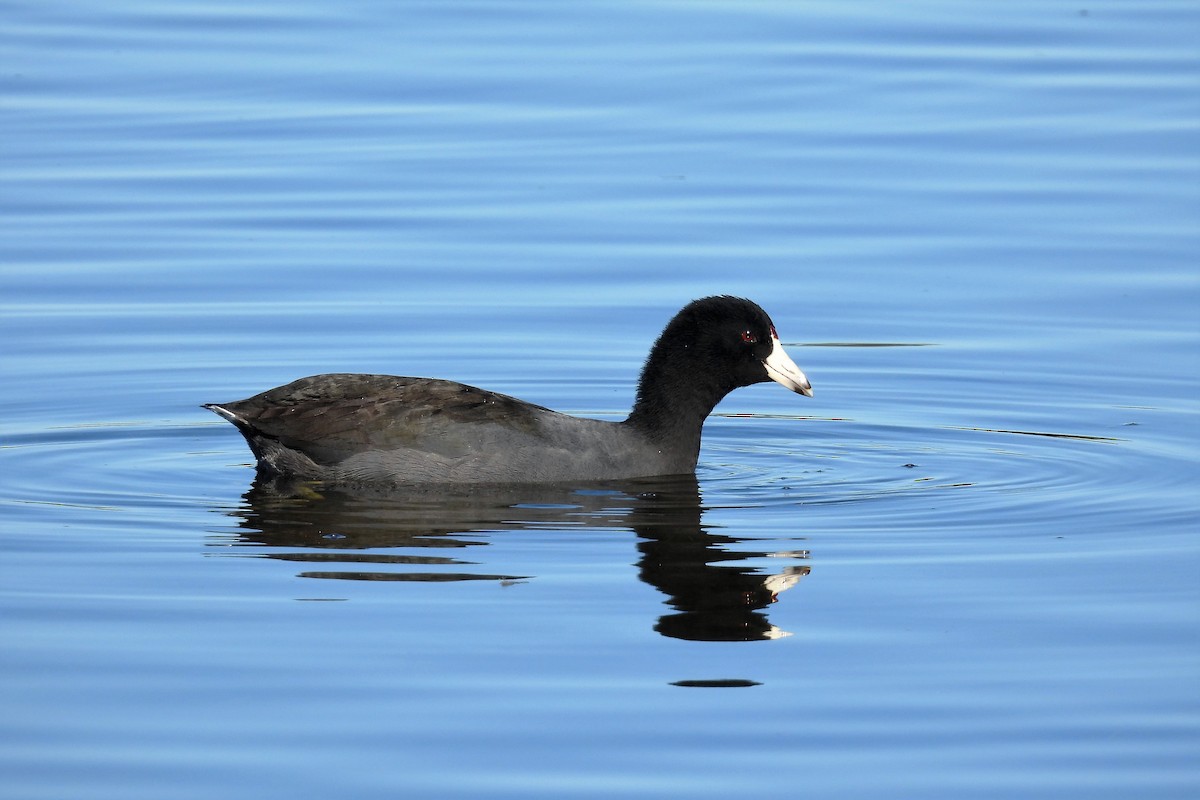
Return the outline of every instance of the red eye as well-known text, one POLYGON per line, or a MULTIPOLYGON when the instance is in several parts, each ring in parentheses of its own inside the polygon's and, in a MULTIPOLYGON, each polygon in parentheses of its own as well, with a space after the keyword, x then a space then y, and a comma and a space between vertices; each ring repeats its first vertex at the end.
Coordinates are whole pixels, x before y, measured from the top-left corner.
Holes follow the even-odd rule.
POLYGON ((746 330, 741 333, 741 338, 744 343, 749 344, 754 344, 758 342, 757 336, 753 332, 746 330))

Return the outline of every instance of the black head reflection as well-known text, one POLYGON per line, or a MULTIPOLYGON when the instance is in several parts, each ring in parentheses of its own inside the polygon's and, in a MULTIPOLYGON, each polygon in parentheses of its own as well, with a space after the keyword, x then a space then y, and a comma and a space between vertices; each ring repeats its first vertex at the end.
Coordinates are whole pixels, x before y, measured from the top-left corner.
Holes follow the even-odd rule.
POLYGON ((807 558, 807 552, 769 553, 747 547, 748 540, 712 532, 701 524, 701 507, 698 501, 687 509, 645 504, 630 522, 642 541, 638 542, 640 577, 671 598, 667 601, 678 613, 661 617, 654 630, 673 638, 708 641, 745 641, 778 638, 787 634, 771 624, 763 610, 776 601, 779 593, 794 585, 811 571, 807 565, 785 565, 781 572, 765 575, 758 569, 744 565, 745 560, 768 556, 783 556, 793 559, 807 558))
POLYGON ((348 491, 309 484, 255 483, 233 515, 239 518, 239 543, 266 548, 256 555, 307 564, 300 577, 351 580, 403 581, 536 580, 536 576, 499 573, 486 569, 486 544, 505 531, 587 526, 629 530, 637 535, 639 577, 666 595, 673 612, 659 618, 654 630, 668 637, 707 641, 745 641, 776 638, 785 634, 770 623, 765 612, 783 591, 809 573, 809 567, 794 563, 807 555, 804 551, 770 552, 754 548, 754 539, 713 532, 702 524, 701 494, 694 476, 678 478, 630 481, 586 487, 548 486, 467 486, 348 491), (745 562, 767 556, 785 556, 774 561, 781 565, 769 574, 745 562))

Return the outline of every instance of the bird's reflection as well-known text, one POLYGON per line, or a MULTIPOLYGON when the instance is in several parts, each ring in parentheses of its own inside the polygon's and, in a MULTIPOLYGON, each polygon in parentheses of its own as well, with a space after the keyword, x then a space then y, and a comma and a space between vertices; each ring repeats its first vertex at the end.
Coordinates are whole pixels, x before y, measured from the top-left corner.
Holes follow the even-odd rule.
POLYGON ((239 518, 240 541, 269 548, 266 557, 310 564, 302 577, 394 581, 528 580, 536 576, 497 574, 479 568, 482 547, 504 530, 594 527, 630 530, 637 535, 639 577, 666 595, 673 612, 660 617, 654 629, 666 636, 690 640, 741 641, 775 638, 785 634, 771 624, 764 611, 778 596, 810 572, 808 566, 794 563, 807 555, 804 551, 770 552, 755 548, 753 539, 715 532, 702 524, 703 509, 699 487, 693 476, 665 479, 644 479, 579 488, 564 486, 483 486, 415 488, 396 490, 330 488, 308 484, 255 483, 234 515, 239 518), (745 562, 768 556, 783 556, 776 571, 768 573, 745 562), (398 554, 397 549, 420 550, 420 554, 398 554))

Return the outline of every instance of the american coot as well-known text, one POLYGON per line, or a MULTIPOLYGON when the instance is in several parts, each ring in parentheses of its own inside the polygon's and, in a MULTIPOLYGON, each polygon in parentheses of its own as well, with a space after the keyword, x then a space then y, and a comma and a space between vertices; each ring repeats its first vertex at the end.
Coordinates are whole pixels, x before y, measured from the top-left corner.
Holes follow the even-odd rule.
POLYGON ((342 483, 511 483, 588 481, 692 473, 697 463, 703 421, 719 401, 735 388, 772 380, 798 393, 813 396, 809 381, 782 348, 769 316, 750 300, 723 296, 695 300, 672 318, 650 351, 640 376, 634 408, 626 420, 616 422, 574 417, 501 394, 446 380, 359 374, 327 374, 304 378, 241 401, 204 406, 235 424, 257 458, 259 474, 342 483))

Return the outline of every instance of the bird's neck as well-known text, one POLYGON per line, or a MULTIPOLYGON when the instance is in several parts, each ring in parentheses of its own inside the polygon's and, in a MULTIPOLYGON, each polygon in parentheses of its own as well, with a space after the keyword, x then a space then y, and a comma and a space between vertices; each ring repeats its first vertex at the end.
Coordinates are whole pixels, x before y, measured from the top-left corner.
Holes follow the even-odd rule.
POLYGON ((701 367, 701 359, 685 345, 668 346, 660 339, 650 353, 640 376, 635 404, 626 422, 651 439, 673 448, 681 448, 698 453, 703 422, 718 403, 734 388, 701 367))

